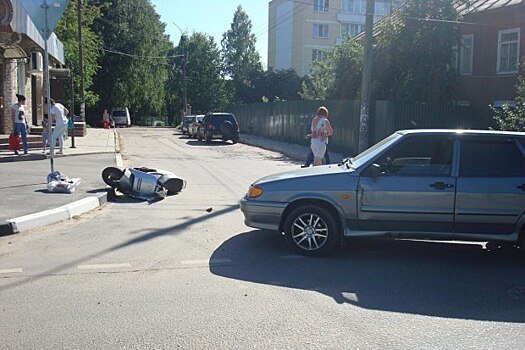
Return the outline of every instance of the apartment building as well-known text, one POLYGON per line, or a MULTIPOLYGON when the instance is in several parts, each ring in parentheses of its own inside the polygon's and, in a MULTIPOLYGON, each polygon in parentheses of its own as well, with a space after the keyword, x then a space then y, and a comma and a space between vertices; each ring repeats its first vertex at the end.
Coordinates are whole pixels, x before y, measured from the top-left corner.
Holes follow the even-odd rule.
MULTIPOLYGON (((366 0, 272 0, 269 4, 269 29, 268 52, 268 67, 278 70, 292 68, 301 76, 308 75, 311 71, 312 63, 325 57, 326 52, 347 35, 355 36, 364 30, 366 15, 366 0)), ((374 22, 398 8, 403 0, 376 0, 374 22)))

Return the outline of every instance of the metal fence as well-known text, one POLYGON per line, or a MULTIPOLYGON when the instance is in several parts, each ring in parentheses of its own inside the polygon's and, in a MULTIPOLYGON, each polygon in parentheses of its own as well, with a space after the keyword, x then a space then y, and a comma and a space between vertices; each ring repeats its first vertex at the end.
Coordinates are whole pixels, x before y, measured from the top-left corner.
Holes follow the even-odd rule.
POLYGON ((132 124, 136 126, 170 126, 168 117, 132 117, 132 124))
MULTIPOLYGON (((334 134, 330 139, 330 150, 340 152, 346 155, 352 155, 357 154, 359 129, 360 101, 336 100, 329 101, 295 101, 232 106, 228 110, 236 115, 240 125, 241 132, 297 144, 308 145, 309 141, 305 140, 304 136, 310 132, 310 122, 318 107, 324 105, 329 109, 330 113, 329 119, 334 129, 334 134)), ((370 113, 370 142, 374 143, 397 130, 426 128, 485 129, 494 126, 493 113, 489 107, 472 107, 420 104, 404 104, 387 101, 377 101, 372 107, 370 113)))

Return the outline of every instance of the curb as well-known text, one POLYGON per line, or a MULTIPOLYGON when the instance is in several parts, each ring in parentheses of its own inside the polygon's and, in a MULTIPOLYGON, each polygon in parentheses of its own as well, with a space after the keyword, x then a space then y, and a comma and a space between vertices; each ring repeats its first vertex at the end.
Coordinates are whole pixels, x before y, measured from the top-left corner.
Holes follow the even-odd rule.
POLYGON ((0 236, 10 235, 15 234, 32 229, 39 228, 52 224, 68 220, 93 210, 107 203, 107 192, 97 196, 90 196, 60 207, 52 209, 7 220, 5 224, 0 225, 0 236))
POLYGON ((301 154, 284 149, 279 147, 275 147, 256 142, 249 140, 243 139, 241 135, 240 143, 245 144, 251 146, 257 147, 275 152, 280 153, 292 159, 293 160, 304 162, 306 158, 306 157, 305 153, 301 153, 301 154))

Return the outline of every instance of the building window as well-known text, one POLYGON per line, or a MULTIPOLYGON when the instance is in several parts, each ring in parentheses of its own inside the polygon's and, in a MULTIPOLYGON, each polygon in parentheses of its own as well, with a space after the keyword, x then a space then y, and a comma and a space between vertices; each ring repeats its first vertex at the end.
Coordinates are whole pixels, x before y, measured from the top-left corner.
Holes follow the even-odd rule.
MULTIPOLYGON (((359 13, 362 14, 366 14, 367 0, 359 0, 359 13)), ((357 14, 357 11, 356 12, 357 14)))
POLYGON ((472 74, 473 68, 473 57, 474 35, 472 34, 468 35, 463 35, 462 38, 461 48, 460 63, 460 74, 472 74))
POLYGON ((348 36, 352 36, 353 37, 364 31, 365 26, 363 24, 347 23, 343 23, 341 26, 341 37, 343 38, 348 36))
POLYGON ((458 67, 458 63, 459 59, 458 54, 458 47, 459 46, 455 45, 452 47, 451 66, 452 70, 457 71, 458 67))
POLYGON ((356 5, 359 0, 342 0, 342 12, 349 13, 355 13, 355 11, 354 9, 356 5))
POLYGON ((316 38, 328 38, 328 25, 326 24, 314 24, 313 27, 313 37, 316 38))
POLYGON ((519 50, 520 30, 518 27, 517 29, 503 30, 498 32, 498 49, 497 70, 498 74, 517 73, 519 65, 519 50))
POLYGON ((391 6, 390 0, 386 1, 382 0, 384 1, 376 1, 375 6, 375 15, 380 16, 384 16, 390 14, 391 9, 390 4, 391 6))
POLYGON ((312 62, 320 61, 324 60, 326 56, 326 52, 323 50, 317 49, 313 49, 312 52, 312 62))
POLYGON ((314 8, 314 12, 329 12, 329 0, 314 0, 313 4, 314 8))
POLYGON ((25 95, 26 94, 25 90, 26 86, 26 68, 24 60, 18 60, 17 63, 17 85, 18 85, 17 89, 17 93, 21 95, 25 95))

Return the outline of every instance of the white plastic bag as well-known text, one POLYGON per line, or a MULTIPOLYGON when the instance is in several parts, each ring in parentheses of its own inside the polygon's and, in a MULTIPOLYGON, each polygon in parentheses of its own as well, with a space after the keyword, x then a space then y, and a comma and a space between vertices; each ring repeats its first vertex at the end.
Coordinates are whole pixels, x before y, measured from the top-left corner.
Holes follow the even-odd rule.
POLYGON ((51 173, 47 176, 47 189, 49 192, 68 193, 75 193, 76 187, 81 183, 81 178, 74 178, 70 179, 66 176, 56 171, 51 173))

